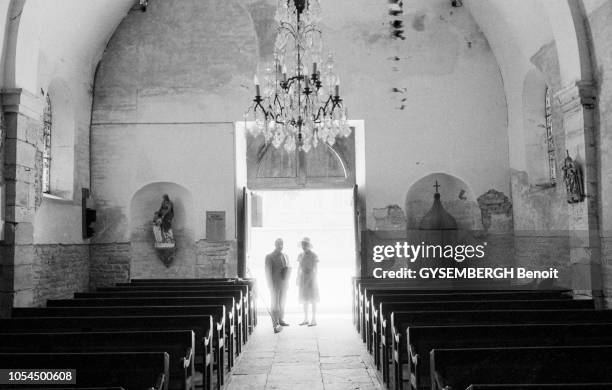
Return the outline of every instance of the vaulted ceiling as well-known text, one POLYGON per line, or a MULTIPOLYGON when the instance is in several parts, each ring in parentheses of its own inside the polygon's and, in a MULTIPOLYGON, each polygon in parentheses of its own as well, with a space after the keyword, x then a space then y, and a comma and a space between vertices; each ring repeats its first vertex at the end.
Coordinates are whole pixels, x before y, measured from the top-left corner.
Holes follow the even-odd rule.
MULTIPOLYGON (((77 70, 87 72, 90 79, 109 39, 118 25, 130 9, 136 5, 135 0, 99 0, 93 1, 71 0, 6 0, 0 3, 0 16, 7 21, 5 30, 0 32, 4 48, 2 74, 5 86, 18 86, 36 90, 32 76, 39 64, 53 64, 36 77, 45 79, 45 72, 77 70), (6 61, 13 54, 20 65, 15 70, 14 61, 6 61), (17 35, 16 47, 11 47, 11 37, 17 35), (38 56, 38 48, 44 48, 44 55, 38 56)), ((512 80, 512 70, 525 66, 542 45, 552 41, 554 35, 549 18, 551 6, 560 4, 565 0, 524 0, 518 1, 496 0, 463 0, 464 5, 472 14, 486 36, 497 58, 503 77, 512 80)), ((275 0, 225 0, 239 2, 245 6, 262 2, 275 3, 275 0)), ((584 7, 592 9, 606 0, 584 0, 584 7)), ((410 0, 404 0, 404 7, 410 7, 410 0)), ((388 6, 385 1, 380 1, 381 9, 388 6)), ((336 0, 321 0, 324 6, 326 1, 340 1, 336 0)))

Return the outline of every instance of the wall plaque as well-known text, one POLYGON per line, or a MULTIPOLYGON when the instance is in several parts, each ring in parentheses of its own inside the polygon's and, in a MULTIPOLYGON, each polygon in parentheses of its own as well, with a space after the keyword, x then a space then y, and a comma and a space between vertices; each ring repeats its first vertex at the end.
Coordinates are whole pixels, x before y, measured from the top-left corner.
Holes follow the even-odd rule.
POLYGON ((226 218, 225 211, 206 211, 206 241, 224 241, 226 240, 225 236, 226 218))

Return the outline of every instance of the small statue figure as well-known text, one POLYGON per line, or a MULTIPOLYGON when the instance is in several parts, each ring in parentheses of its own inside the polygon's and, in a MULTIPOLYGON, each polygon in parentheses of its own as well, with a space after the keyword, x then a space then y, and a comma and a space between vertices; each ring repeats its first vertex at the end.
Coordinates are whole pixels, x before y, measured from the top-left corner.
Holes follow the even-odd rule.
POLYGON ((158 212, 162 220, 161 225, 162 232, 166 233, 171 230, 173 217, 174 217, 174 213, 173 204, 170 200, 168 195, 164 193, 162 202, 160 208, 158 212))
POLYGON ((564 164, 562 168, 563 172, 563 179, 566 187, 567 195, 567 203, 576 203, 581 202, 584 198, 584 194, 581 171, 569 154, 566 150, 567 156, 564 161, 564 164))
POLYGON ((158 251, 158 253, 166 267, 169 267, 174 259, 175 240, 174 239, 172 229, 172 221, 174 215, 173 204, 170 200, 168 195, 164 193, 160 209, 154 213, 152 225, 155 241, 155 247, 158 251))
POLYGON ((153 223, 153 231, 156 243, 159 243, 163 242, 163 237, 161 229, 162 218, 160 216, 158 212, 154 212, 153 223))

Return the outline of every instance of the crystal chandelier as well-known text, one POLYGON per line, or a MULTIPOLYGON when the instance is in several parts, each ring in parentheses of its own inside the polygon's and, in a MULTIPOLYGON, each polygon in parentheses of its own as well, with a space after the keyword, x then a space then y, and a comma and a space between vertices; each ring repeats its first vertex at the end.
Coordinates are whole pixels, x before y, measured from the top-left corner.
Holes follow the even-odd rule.
POLYGON ((263 136, 266 143, 270 143, 276 148, 282 147, 288 152, 292 152, 297 148, 305 152, 323 142, 333 146, 338 136, 348 137, 351 132, 347 118, 347 113, 340 97, 340 82, 334 71, 334 63, 332 53, 322 62, 323 47, 322 34, 317 25, 321 18, 321 11, 319 0, 278 0, 278 4, 275 19, 278 24, 273 63, 266 68, 262 87, 257 76, 254 77, 255 91, 254 102, 245 114, 245 121, 253 124, 245 127, 255 136, 263 136), (312 64, 310 71, 307 64, 312 64))

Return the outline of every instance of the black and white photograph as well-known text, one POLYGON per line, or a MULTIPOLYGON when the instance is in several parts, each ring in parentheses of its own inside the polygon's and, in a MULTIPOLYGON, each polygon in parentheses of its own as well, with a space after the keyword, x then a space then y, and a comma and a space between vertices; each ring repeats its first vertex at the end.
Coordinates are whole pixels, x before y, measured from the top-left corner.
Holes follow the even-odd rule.
POLYGON ((0 389, 163 390, 612 390, 612 0, 0 0, 0 389))

